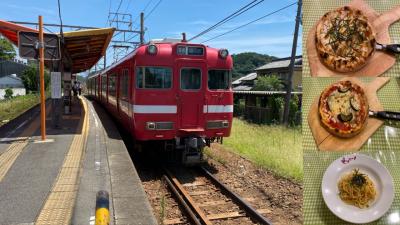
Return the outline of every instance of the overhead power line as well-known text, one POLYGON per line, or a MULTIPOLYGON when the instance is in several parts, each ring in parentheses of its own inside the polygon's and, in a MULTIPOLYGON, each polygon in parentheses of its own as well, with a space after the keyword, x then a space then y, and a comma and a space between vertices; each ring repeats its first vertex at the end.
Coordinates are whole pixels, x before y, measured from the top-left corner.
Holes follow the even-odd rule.
POLYGON ((119 12, 121 5, 123 1, 124 0, 120 0, 119 4, 116 11, 115 12, 114 18, 110 21, 114 21, 116 17, 118 12, 119 12))
POLYGON ((162 1, 163 0, 159 0, 157 3, 146 16, 145 19, 146 19, 151 16, 151 15, 155 9, 159 6, 162 1))
MULTIPOLYGON (((151 10, 145 17, 144 19, 147 19, 154 11, 160 4, 162 1, 163 0, 159 0, 151 10)), ((128 37, 127 40, 129 41, 133 39, 134 38, 140 34, 132 34, 132 36, 128 37)), ((147 8, 149 4, 152 0, 150 1, 149 2, 144 9, 143 11, 144 13, 147 8)), ((140 24, 138 25, 133 29, 135 30, 139 28, 140 24)), ((138 18, 140 15, 139 13, 139 15, 138 18)), ((133 23, 135 23, 134 21, 133 23)))
MULTIPOLYGON (((142 10, 143 11, 140 11, 144 13, 147 9, 150 4, 153 0, 152 0, 148 1, 148 2, 142 10)), ((135 18, 132 23, 133 24, 135 24, 138 19, 139 19, 140 15, 140 12, 135 18)), ((138 34, 134 34, 130 36, 126 39, 131 40, 137 36, 138 36, 138 34)), ((134 29, 135 30, 139 28, 140 24, 139 24, 135 26, 134 29)), ((158 2, 157 4, 159 4, 158 2)))
POLYGON ((124 13, 127 13, 128 10, 132 0, 129 0, 129 1, 125 10, 124 13))
POLYGON ((150 4, 153 0, 150 0, 146 5, 142 11, 145 12, 150 4))
POLYGON ((111 3, 112 5, 111 0, 109 0, 109 6, 108 15, 106 23, 105 27, 106 26, 108 26, 108 23, 110 19, 111 5, 111 3))
POLYGON ((230 33, 242 28, 260 20, 284 10, 298 3, 296 2, 293 3, 288 5, 272 12, 265 15, 249 22, 242 25, 233 29, 216 36, 213 37, 202 42, 200 43, 204 43, 215 39, 230 33))
POLYGON ((265 0, 258 1, 260 0, 253 0, 253 1, 244 6, 237 10, 233 13, 221 20, 217 23, 203 31, 193 37, 188 40, 189 41, 193 40, 207 33, 221 25, 233 19, 247 11, 263 2, 265 0))
MULTIPOLYGON (((148 7, 153 0, 150 0, 142 10, 141 12, 145 12, 148 7)), ((135 20, 134 18, 133 23, 137 23, 135 22, 139 19, 140 15, 140 12, 137 16, 136 18, 135 16, 135 20)))

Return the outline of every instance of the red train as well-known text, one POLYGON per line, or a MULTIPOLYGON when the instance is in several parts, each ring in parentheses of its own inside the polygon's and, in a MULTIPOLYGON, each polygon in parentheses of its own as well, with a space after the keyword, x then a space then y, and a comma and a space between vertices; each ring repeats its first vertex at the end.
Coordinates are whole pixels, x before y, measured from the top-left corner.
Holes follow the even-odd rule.
POLYGON ((233 94, 231 86, 232 59, 226 49, 215 49, 199 44, 194 44, 183 41, 162 40, 164 41, 154 41, 142 46, 105 70, 88 78, 87 83, 88 93, 106 107, 109 112, 129 131, 137 144, 144 144, 151 142, 161 144, 166 151, 178 152, 183 162, 189 164, 201 161, 203 148, 214 141, 219 140, 230 135, 233 113, 233 94))

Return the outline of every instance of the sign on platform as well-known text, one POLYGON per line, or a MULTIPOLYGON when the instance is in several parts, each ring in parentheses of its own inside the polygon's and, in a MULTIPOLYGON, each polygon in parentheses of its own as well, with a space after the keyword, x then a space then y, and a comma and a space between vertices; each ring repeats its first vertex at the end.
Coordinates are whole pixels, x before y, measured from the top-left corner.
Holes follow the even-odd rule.
POLYGON ((61 97, 61 73, 59 72, 51 72, 51 98, 54 99, 60 99, 61 97))
MULTIPOLYGON (((18 43, 19 57, 27 59, 38 59, 39 55, 38 51, 40 46, 39 45, 39 34, 35 32, 27 32, 20 31, 18 34, 18 43)), ((44 41, 44 60, 60 60, 60 45, 59 38, 57 34, 53 34, 45 33, 43 43, 44 41)))
POLYGON ((69 72, 64 72, 63 81, 71 81, 71 73, 69 72))

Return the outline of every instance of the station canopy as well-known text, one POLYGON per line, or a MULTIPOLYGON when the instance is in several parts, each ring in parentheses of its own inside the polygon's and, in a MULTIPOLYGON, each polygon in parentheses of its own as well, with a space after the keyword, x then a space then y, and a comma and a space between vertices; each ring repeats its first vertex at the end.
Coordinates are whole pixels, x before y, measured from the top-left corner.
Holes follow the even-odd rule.
MULTIPOLYGON (((100 29, 89 29, 74 31, 64 32, 64 49, 61 51, 66 52, 72 65, 72 73, 78 73, 89 69, 96 64, 99 59, 104 55, 113 35, 115 28, 102 28, 100 29)), ((0 21, 0 33, 18 47, 18 31, 38 32, 38 30, 1 20, 0 21)))

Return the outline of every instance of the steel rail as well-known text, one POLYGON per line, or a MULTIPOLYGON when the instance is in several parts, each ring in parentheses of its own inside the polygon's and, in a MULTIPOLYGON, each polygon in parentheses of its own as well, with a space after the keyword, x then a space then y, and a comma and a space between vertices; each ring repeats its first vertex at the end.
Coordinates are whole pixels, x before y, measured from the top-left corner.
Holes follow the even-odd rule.
POLYGON ((165 169, 164 169, 166 173, 172 181, 172 182, 177 189, 178 189, 182 196, 185 200, 195 212, 196 212, 200 219, 202 224, 208 225, 212 225, 211 221, 207 218, 204 212, 200 208, 194 201, 182 185, 179 181, 169 170, 165 169))
POLYGON ((204 167, 200 167, 200 170, 205 173, 210 180, 211 180, 216 184, 226 193, 238 204, 243 207, 246 211, 248 213, 255 219, 260 222, 262 223, 260 224, 272 225, 272 223, 266 218, 259 213, 251 206, 244 200, 238 195, 231 190, 225 185, 222 183, 215 177, 206 169, 204 167))
POLYGON ((177 190, 175 186, 169 177, 165 175, 163 175, 163 178, 166 182, 168 186, 175 196, 179 202, 183 207, 186 211, 193 223, 197 225, 202 225, 202 224, 196 216, 192 209, 189 206, 182 197, 178 190, 177 190))

